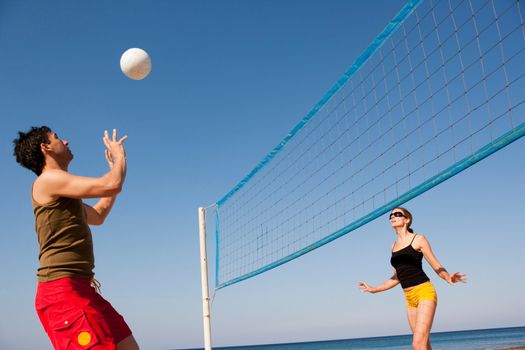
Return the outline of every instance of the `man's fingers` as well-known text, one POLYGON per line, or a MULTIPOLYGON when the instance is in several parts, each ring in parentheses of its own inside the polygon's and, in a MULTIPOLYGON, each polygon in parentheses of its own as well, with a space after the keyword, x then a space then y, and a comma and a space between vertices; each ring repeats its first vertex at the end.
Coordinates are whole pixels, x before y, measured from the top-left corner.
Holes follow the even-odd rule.
POLYGON ((107 130, 105 130, 103 136, 103 141, 106 146, 107 148, 109 144, 109 139, 107 130))
POLYGON ((105 153, 105 155, 108 162, 108 163, 112 164, 113 162, 112 158, 109 151, 106 148, 105 153))
POLYGON ((107 130, 104 131, 104 134, 103 141, 106 146, 107 149, 111 149, 113 143, 116 143, 120 145, 126 140, 128 136, 127 135, 123 137, 118 140, 117 137, 117 133, 116 129, 113 129, 112 137, 110 140, 107 130))
POLYGON ((108 148, 109 150, 110 145, 109 140, 107 138, 103 138, 103 142, 107 149, 108 148))

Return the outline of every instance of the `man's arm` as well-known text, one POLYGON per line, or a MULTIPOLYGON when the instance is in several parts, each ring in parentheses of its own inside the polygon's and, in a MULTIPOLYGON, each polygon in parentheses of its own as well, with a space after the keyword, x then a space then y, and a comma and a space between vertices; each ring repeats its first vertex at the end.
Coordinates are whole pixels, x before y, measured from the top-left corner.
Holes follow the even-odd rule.
POLYGON ((121 191, 124 180, 124 175, 112 169, 102 177, 98 178, 85 177, 73 175, 63 170, 51 170, 47 171, 40 176, 35 183, 35 192, 51 199, 60 197, 77 198, 94 198, 109 197, 117 195, 121 191))
POLYGON ((116 196, 111 197, 101 198, 93 207, 83 202, 83 205, 86 211, 87 217, 87 223, 90 225, 102 225, 111 210, 112 207, 116 200, 116 196))
POLYGON ((125 137, 117 141, 116 136, 116 132, 114 129, 112 139, 109 138, 106 131, 103 139, 106 146, 106 157, 110 167, 109 171, 104 176, 97 178, 76 176, 71 174, 64 170, 58 169, 51 169, 42 173, 35 182, 34 191, 35 199, 43 204, 59 197, 78 198, 94 198, 113 197, 117 195, 122 189, 126 174, 126 160, 125 151, 122 142, 127 138, 125 137))
MULTIPOLYGON (((101 198, 94 206, 86 205, 88 204, 83 203, 87 216, 87 223, 90 225, 99 225, 103 224, 105 220, 112 208, 116 200, 116 193, 115 195, 108 197, 101 198)), ((108 148, 105 153, 106 158, 111 171, 115 166, 115 160, 108 148)), ((114 129, 114 139, 116 139, 116 132, 114 129)), ((125 139, 121 139, 121 144, 125 139)), ((124 153, 124 163, 126 161, 124 153)), ((107 135, 105 132, 105 139, 107 135)), ((124 170, 124 177, 125 175, 125 168, 124 170)))

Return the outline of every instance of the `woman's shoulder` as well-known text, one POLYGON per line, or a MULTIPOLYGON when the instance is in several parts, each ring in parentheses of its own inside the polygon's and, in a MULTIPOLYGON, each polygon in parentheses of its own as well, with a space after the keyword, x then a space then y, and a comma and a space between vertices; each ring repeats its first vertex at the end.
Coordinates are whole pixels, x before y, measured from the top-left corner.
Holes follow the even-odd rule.
POLYGON ((418 240, 425 240, 427 239, 425 234, 418 232, 413 233, 415 234, 415 238, 413 239, 418 240))
POLYGON ((413 245, 416 250, 420 250, 423 246, 429 245, 429 242, 427 238, 424 234, 416 232, 415 235, 416 235, 414 238, 414 243, 413 245))

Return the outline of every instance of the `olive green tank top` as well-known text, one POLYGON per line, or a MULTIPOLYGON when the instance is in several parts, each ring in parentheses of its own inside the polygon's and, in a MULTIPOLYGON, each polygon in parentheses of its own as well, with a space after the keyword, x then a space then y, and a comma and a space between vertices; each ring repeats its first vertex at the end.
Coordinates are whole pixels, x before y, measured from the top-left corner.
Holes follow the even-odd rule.
POLYGON ((39 260, 40 264, 37 274, 39 282, 52 281, 61 278, 70 277, 93 278, 94 261, 93 246, 91 231, 87 223, 86 212, 80 199, 61 197, 52 202, 44 205, 38 203, 33 199, 33 207, 35 218, 35 226, 39 244, 39 260))

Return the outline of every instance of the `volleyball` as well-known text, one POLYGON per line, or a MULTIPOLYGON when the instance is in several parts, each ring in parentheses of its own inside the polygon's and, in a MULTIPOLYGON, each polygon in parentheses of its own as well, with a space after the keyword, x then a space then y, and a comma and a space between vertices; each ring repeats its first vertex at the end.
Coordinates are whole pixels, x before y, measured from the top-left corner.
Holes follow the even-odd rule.
POLYGON ((130 48, 123 53, 120 60, 120 67, 123 73, 129 78, 135 80, 141 80, 148 76, 150 72, 152 67, 152 63, 150 58, 147 52, 142 49, 138 48, 130 48))

